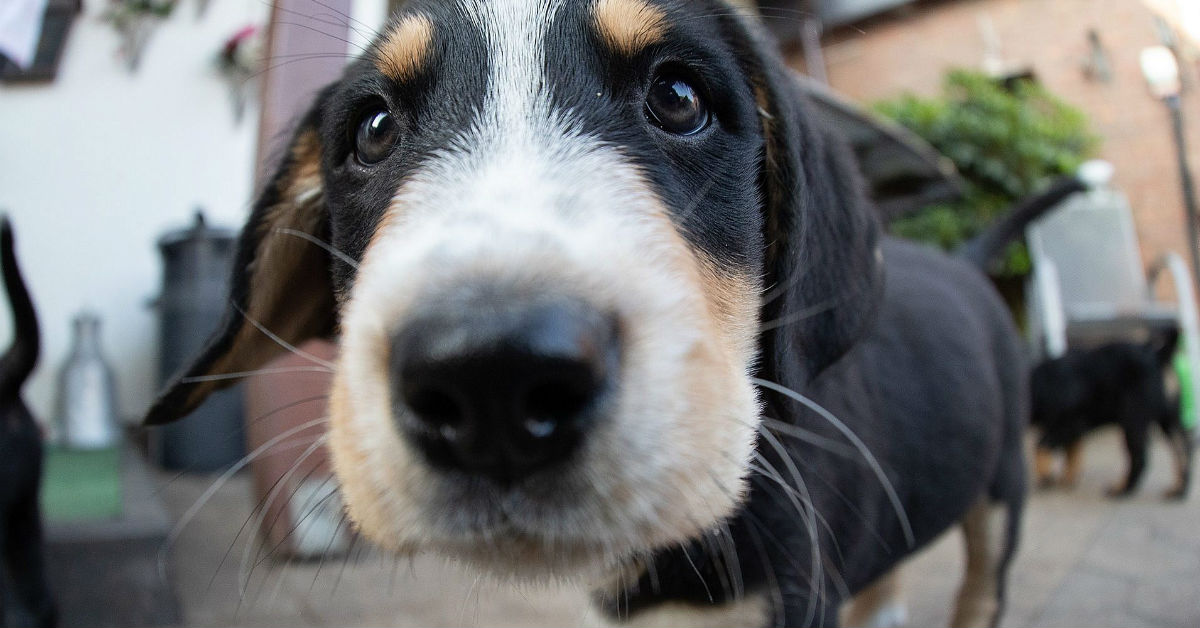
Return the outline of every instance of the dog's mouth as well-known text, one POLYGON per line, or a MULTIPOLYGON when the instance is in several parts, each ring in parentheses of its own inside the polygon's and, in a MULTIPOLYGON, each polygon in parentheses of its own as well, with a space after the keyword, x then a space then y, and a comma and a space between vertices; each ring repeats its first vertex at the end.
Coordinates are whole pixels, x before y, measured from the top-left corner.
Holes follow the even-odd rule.
POLYGON ((498 577, 537 582, 552 580, 593 580, 647 549, 644 530, 653 527, 651 520, 629 529, 629 512, 637 510, 597 490, 597 483, 588 477, 586 457, 570 460, 511 483, 459 471, 440 471, 425 465, 421 473, 427 491, 407 502, 408 515, 415 515, 416 525, 407 516, 387 521, 386 534, 396 534, 394 538, 380 537, 380 529, 372 526, 364 530, 376 542, 407 552, 431 553, 459 561, 498 577))

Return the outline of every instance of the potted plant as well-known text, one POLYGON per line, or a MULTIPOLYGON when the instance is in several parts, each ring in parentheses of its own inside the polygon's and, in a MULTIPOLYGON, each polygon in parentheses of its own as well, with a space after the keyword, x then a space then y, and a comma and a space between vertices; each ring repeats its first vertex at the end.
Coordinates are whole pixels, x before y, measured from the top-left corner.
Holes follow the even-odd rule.
MULTIPOLYGON (((1073 173, 1097 149, 1098 139, 1091 131, 1084 113, 1060 100, 1031 78, 1000 81, 982 73, 959 69, 947 72, 940 97, 924 98, 909 94, 875 104, 875 110, 922 137, 953 162, 966 183, 962 199, 930 205, 892 221, 888 228, 898 236, 934 244, 949 251, 980 232, 1018 201, 1034 194, 1059 176, 1073 173)), ((1023 243, 1014 243, 992 269, 993 278, 1020 321, 1023 314, 1023 281, 1030 271, 1030 259, 1023 243)))

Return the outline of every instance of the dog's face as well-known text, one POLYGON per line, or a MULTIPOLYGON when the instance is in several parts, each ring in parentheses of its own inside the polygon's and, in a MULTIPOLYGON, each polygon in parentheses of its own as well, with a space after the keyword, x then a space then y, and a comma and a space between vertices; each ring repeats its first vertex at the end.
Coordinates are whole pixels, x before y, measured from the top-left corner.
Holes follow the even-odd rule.
MULTIPOLYGON (((216 374, 254 369, 280 348, 262 329, 289 343, 338 329, 340 352, 331 399, 330 445, 350 516, 371 541, 403 551, 431 549, 498 572, 537 576, 577 574, 692 537, 731 514, 743 496, 761 408, 752 382, 761 349, 793 352, 812 371, 837 356, 858 332, 873 283, 873 225, 853 192, 854 179, 815 134, 808 138, 793 105, 780 105, 779 71, 732 10, 719 3, 665 0, 457 0, 408 3, 365 56, 319 97, 244 232, 228 325, 187 375, 216 374), (802 301, 820 312, 795 324, 799 339, 760 339, 762 312, 782 315, 802 301), (765 281, 786 296, 763 308, 765 281), (802 166, 804 151, 819 165, 802 166)), ((183 414, 201 400, 212 386, 178 384, 151 411, 152 423, 183 414)))

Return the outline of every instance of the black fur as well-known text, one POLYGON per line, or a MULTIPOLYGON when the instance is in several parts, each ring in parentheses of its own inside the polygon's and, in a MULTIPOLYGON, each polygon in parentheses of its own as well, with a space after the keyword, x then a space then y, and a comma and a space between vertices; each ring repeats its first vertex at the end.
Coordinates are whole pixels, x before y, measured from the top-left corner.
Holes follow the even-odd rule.
POLYGON ((981 498, 1008 509, 1005 546, 997 574, 1003 599, 1004 574, 1015 549, 1026 489, 1022 434, 1028 419, 1027 368, 1010 314, 978 267, 895 239, 880 240, 882 265, 876 264, 877 228, 847 150, 827 129, 812 128, 802 94, 780 61, 751 34, 731 22, 725 31, 740 47, 749 72, 771 88, 772 117, 779 128, 778 171, 765 170, 764 193, 774 226, 767 239, 775 245, 767 271, 781 291, 764 309, 763 321, 787 321, 792 312, 816 312, 798 324, 785 324, 762 335, 764 358, 759 377, 801 392, 850 427, 878 461, 903 506, 897 510, 865 457, 827 419, 785 395, 766 389, 767 416, 801 428, 831 446, 824 447, 777 434, 782 450, 761 436, 758 449, 787 484, 762 471, 755 474, 749 504, 728 524, 737 564, 729 558, 718 535, 660 553, 637 584, 606 600, 617 617, 675 598, 699 605, 732 600, 747 590, 780 590, 770 620, 776 625, 834 625, 840 604, 958 521, 981 498), (800 513, 793 504, 798 493, 812 500, 800 513), (787 456, 807 486, 790 476, 787 456), (815 515, 820 518, 807 528, 804 519, 815 515), (804 238, 815 229, 824 237, 804 238))
POLYGON ((18 267, 14 250, 12 229, 7 218, 0 218, 0 267, 13 314, 14 341, 0 360, 0 558, 0 626, 19 608, 22 612, 15 620, 21 625, 52 626, 56 624, 56 609, 46 581, 40 512, 38 498, 42 467, 42 439, 40 429, 21 397, 21 388, 36 364, 39 354, 39 330, 35 311, 18 267))
POLYGON ((1192 450, 1190 434, 1182 425, 1178 397, 1169 395, 1164 384, 1177 344, 1178 330, 1173 328, 1145 343, 1120 342, 1106 344, 1095 348, 1073 349, 1061 357, 1044 361, 1033 370, 1031 384, 1033 407, 1033 424, 1040 428, 1039 449, 1060 450, 1077 445, 1088 432, 1105 425, 1117 425, 1123 432, 1129 464, 1126 480, 1109 491, 1114 496, 1125 496, 1134 492, 1140 483, 1146 464, 1151 426, 1157 425, 1170 442, 1177 464, 1177 484, 1168 492, 1168 497, 1183 498, 1187 493, 1191 466, 1192 450))
MULTIPOLYGON (((767 278, 757 377, 764 381, 765 414, 772 422, 760 437, 749 501, 717 532, 646 557, 649 567, 638 582, 612 595, 608 607, 619 616, 672 601, 707 607, 759 592, 771 600, 770 625, 834 625, 839 604, 958 521, 973 506, 985 501, 1008 509, 1006 542, 996 576, 1002 581, 1014 544, 1026 486, 1021 434, 1027 422, 1027 373, 1009 314, 977 267, 883 237, 847 147, 810 115, 804 94, 765 36, 719 1, 656 0, 669 17, 667 39, 629 58, 607 51, 587 35, 587 2, 569 2, 549 30, 547 82, 555 104, 581 131, 615 144, 643 169, 687 242, 732 275, 767 278), (672 137, 648 129, 642 109, 648 75, 666 63, 686 73, 712 107, 715 122, 696 136, 672 137), (771 387, 780 385, 810 398, 846 425, 845 433, 818 412, 771 387)), ((444 3, 415 0, 408 8, 440 19, 438 33, 455 33, 456 42, 438 40, 434 60, 412 86, 389 85, 363 60, 321 96, 299 134, 320 130, 324 194, 321 223, 337 247, 357 260, 398 183, 428 151, 444 143, 476 116, 487 59, 473 26, 444 3), (373 99, 386 101, 413 121, 404 149, 368 176, 352 163, 348 143, 356 112, 373 99)), ((247 224, 234 280, 233 302, 244 310, 259 281, 299 281, 291 274, 262 274, 255 253, 269 228, 264 222, 296 164, 286 160, 247 224)), ((196 405, 208 389, 176 381, 148 414, 148 423, 175 420, 196 405)), ((229 324, 187 374, 203 375, 233 347, 242 317, 231 313, 229 324)), ((332 275, 302 278, 340 294, 353 279, 352 266, 325 258, 332 275)), ((334 328, 337 310, 288 314, 315 315, 334 328)))

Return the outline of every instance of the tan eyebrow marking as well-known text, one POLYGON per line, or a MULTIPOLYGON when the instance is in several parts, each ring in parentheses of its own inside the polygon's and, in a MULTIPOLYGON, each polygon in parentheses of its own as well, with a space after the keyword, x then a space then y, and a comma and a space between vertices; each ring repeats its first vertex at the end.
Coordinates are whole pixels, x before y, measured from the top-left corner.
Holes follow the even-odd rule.
POLYGON ((597 0, 593 6, 593 13, 597 31, 606 44, 619 53, 626 55, 633 55, 648 46, 663 41, 667 31, 667 17, 664 11, 651 5, 645 0, 597 0))
POLYGON ((385 75, 394 80, 401 81, 414 77, 427 57, 433 42, 433 23, 424 15, 410 15, 403 18, 394 25, 379 46, 375 62, 376 68, 385 75))

